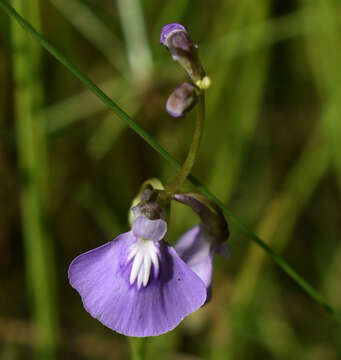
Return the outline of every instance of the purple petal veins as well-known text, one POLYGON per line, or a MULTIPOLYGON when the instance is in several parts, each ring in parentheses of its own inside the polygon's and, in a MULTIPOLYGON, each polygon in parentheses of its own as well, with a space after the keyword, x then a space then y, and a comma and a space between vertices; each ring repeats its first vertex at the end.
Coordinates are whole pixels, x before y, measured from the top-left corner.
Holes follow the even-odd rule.
POLYGON ((201 225, 196 225, 181 236, 175 246, 176 251, 182 259, 203 281, 208 289, 210 288, 212 279, 212 265, 214 252, 212 242, 208 239, 203 230, 201 225))
POLYGON ((203 281, 207 289, 207 296, 206 303, 211 299, 213 260, 214 255, 217 254, 224 257, 230 257, 229 245, 226 243, 215 244, 214 238, 205 228, 202 223, 195 226, 182 235, 175 246, 176 251, 182 259, 203 281))
MULTIPOLYGON (((112 241, 104 245, 78 256, 71 264, 69 270, 69 280, 71 284, 80 294, 85 308, 91 315, 113 330, 128 336, 154 336, 162 334, 171 330, 181 322, 185 316, 196 310, 205 303, 207 293, 204 282, 183 261, 172 247, 158 236, 163 232, 159 229, 160 223, 153 223, 160 231, 151 231, 156 241, 140 238, 132 231, 122 234, 112 241)), ((139 229, 140 225, 139 220, 135 226, 139 229)))

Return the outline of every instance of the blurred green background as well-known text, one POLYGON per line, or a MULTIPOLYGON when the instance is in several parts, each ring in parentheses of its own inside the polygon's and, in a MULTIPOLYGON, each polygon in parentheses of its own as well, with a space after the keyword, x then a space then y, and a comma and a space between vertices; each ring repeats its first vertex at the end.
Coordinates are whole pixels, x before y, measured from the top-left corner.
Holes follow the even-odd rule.
MULTIPOLYGON (((194 111, 185 118, 173 119, 164 111, 167 97, 187 76, 159 43, 160 29, 167 23, 176 21, 186 25, 199 48, 201 59, 213 83, 207 94, 207 114, 203 143, 193 173, 279 253, 337 308, 341 310, 341 60, 341 2, 336 0, 279 0, 175 0, 169 1, 141 0, 11 0, 11 4, 69 59, 76 64, 176 158, 183 161, 191 140, 194 111)), ((128 229, 127 211, 142 181, 155 176, 166 182, 176 173, 164 160, 109 110, 59 63, 1 11, 0 16, 0 267, 0 359, 130 359, 129 344, 126 338, 107 329, 87 314, 77 293, 68 285, 67 270, 72 259, 80 253, 100 245, 128 229)), ((147 358, 173 360, 212 359, 281 359, 337 360, 341 358, 340 324, 314 302, 256 246, 231 225, 231 260, 215 259, 213 298, 209 304, 189 317, 174 331, 148 341, 147 358)), ((174 205, 168 237, 171 243, 199 219, 181 205, 174 205)), ((193 189, 187 183, 183 190, 193 189)))

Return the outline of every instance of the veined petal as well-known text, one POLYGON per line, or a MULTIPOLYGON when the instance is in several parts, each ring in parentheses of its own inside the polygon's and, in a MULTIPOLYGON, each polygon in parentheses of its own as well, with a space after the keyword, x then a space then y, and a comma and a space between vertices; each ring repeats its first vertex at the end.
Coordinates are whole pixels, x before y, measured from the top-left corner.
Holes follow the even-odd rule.
POLYGON ((159 272, 158 277, 151 273, 148 285, 139 289, 136 284, 130 285, 130 277, 132 262, 127 261, 130 248, 137 240, 134 233, 130 231, 119 236, 114 240, 104 245, 79 256, 71 263, 69 270, 69 279, 71 284, 81 295, 85 309, 94 317, 113 330, 125 335, 138 337, 159 335, 168 332, 179 324, 183 318, 203 305, 206 299, 206 290, 205 285, 201 279, 182 261, 173 248, 164 241, 159 241, 159 272))
POLYGON ((140 289, 142 285, 145 272, 146 272, 146 270, 144 266, 142 266, 141 269, 138 274, 137 281, 137 288, 140 289))
POLYGON ((132 228, 133 233, 136 237, 150 240, 157 241, 161 240, 165 235, 167 231, 167 222, 162 219, 151 220, 144 216, 138 216, 134 221, 132 228))
POLYGON ((205 236, 202 230, 201 225, 196 225, 191 229, 181 236, 177 243, 176 242, 175 248, 178 254, 187 265, 202 279, 206 286, 208 290, 210 290, 212 278, 212 268, 213 256, 214 252, 212 246, 212 242, 205 240, 205 236))

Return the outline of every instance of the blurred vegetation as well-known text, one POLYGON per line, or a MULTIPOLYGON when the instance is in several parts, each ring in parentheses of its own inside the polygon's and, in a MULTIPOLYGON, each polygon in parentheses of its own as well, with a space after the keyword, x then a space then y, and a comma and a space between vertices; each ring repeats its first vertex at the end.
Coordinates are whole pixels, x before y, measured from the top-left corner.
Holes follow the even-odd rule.
MULTIPOLYGON (((207 116, 200 156, 193 173, 277 251, 336 307, 341 310, 341 245, 338 237, 341 233, 341 42, 341 3, 336 0, 297 1, 205 0, 140 1, 136 0, 12 0, 13 6, 38 29, 69 59, 76 64, 172 154, 179 160, 184 159, 191 137, 193 113, 182 119, 173 119, 165 112, 165 102, 171 91, 187 77, 159 43, 159 33, 164 24, 175 21, 185 24, 199 47, 201 59, 213 83, 207 94, 207 116)), ((0 273, 2 286, 0 300, 0 359, 129 359, 129 349, 126 338, 107 329, 85 312, 78 295, 67 283, 67 266, 75 256, 112 239, 127 228, 127 210, 142 181, 155 175, 166 182, 175 171, 68 72, 5 15, 0 12, 0 197, 0 273)), ((231 226, 232 258, 228 261, 216 257, 212 302, 189 317, 174 331, 148 341, 147 359, 284 359, 336 360, 341 358, 340 325, 269 260, 267 255, 231 226)), ((198 219, 181 205, 173 205, 169 241, 173 242, 198 219)))

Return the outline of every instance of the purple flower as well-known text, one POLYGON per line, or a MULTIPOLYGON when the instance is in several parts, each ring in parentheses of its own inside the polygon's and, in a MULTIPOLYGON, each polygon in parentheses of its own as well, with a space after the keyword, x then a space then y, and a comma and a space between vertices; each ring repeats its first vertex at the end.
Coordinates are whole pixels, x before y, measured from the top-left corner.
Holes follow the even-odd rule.
POLYGON ((150 180, 134 201, 135 206, 131 207, 132 229, 120 235, 114 240, 81 255, 74 259, 69 268, 69 282, 79 292, 86 310, 106 326, 124 335, 140 337, 160 335, 173 329, 188 315, 202 306, 208 301, 211 293, 212 265, 214 253, 221 251, 228 234, 227 223, 218 208, 202 195, 193 193, 175 194, 174 199, 192 208, 201 218, 202 222, 184 234, 173 249, 164 239, 167 231, 167 221, 169 210, 169 199, 163 190, 154 188, 150 180))
MULTIPOLYGON (((161 219, 151 220, 144 216, 138 216, 133 223, 132 230, 122 234, 112 241, 108 243, 83 254, 74 259, 69 268, 69 280, 71 284, 80 294, 85 308, 90 314, 111 329, 125 335, 139 337, 160 335, 171 330, 179 324, 185 316, 196 310, 205 303, 207 295, 207 282, 199 276, 204 273, 207 280, 206 270, 199 271, 200 266, 194 266, 193 270, 182 260, 173 247, 163 240, 167 230, 167 223, 161 219)), ((195 265, 195 257, 184 251, 182 255, 195 265)), ((207 260, 202 263, 207 267, 207 260)), ((194 237, 187 235, 186 239, 194 237)), ((180 246, 180 251, 186 247, 180 246)))

